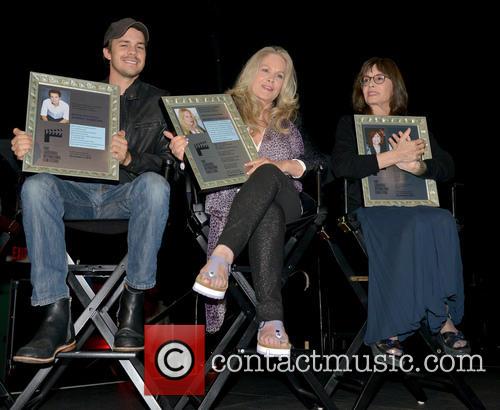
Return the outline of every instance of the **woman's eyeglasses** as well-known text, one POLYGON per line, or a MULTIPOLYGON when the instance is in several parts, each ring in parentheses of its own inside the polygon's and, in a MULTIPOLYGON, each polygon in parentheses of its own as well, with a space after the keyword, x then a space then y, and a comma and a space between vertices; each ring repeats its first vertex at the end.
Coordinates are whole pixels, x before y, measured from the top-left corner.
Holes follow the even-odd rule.
POLYGON ((390 78, 383 74, 378 74, 374 76, 363 76, 360 81, 360 82, 362 86, 368 86, 372 78, 375 84, 380 84, 384 83, 385 79, 388 78, 390 78))

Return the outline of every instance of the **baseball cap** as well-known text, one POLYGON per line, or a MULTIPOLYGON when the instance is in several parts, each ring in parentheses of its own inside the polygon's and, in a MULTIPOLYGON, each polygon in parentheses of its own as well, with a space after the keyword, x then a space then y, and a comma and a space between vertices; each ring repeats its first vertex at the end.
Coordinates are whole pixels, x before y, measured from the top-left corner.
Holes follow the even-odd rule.
POLYGON ((143 23, 136 20, 132 18, 124 18, 110 24, 104 36, 104 42, 103 46, 106 47, 111 40, 119 38, 123 36, 129 28, 134 28, 140 31, 144 34, 146 45, 149 41, 149 32, 147 28, 143 23))

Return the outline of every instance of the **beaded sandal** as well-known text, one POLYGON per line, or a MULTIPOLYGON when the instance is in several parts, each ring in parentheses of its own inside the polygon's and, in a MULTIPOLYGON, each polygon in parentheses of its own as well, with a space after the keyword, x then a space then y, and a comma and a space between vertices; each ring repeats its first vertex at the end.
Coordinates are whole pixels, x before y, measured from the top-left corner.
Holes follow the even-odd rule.
POLYGON ((278 320, 260 322, 259 329, 257 336, 257 353, 270 357, 290 356, 291 345, 289 342, 288 336, 285 331, 282 321, 278 320), (270 337, 273 339, 274 343, 265 343, 264 340, 270 337))
POLYGON ((196 292, 207 297, 215 299, 223 299, 228 286, 228 277, 230 269, 230 266, 223 257, 215 255, 209 256, 207 271, 199 273, 196 279, 192 289, 196 292), (216 278, 220 278, 221 276, 217 274, 218 268, 222 265, 225 270, 225 280, 222 287, 217 287, 212 284, 216 278))

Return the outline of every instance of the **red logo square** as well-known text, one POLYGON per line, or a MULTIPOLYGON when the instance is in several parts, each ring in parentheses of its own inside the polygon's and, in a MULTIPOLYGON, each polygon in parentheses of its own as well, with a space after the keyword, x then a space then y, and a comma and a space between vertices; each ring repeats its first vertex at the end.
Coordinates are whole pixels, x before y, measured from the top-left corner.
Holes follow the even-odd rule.
POLYGON ((145 325, 145 350, 144 354, 145 372, 145 381, 144 394, 149 395, 205 395, 205 389, 204 365, 205 361, 205 325, 145 325))

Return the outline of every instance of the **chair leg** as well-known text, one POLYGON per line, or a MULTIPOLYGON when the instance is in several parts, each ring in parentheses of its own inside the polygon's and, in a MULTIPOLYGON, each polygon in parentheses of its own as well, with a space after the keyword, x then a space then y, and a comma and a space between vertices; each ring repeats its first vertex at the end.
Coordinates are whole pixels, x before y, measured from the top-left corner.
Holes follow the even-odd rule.
MULTIPOLYGON (((359 300, 365 309, 367 308, 367 296, 366 292, 360 284, 350 280, 354 273, 350 265, 338 245, 328 237, 324 237, 331 253, 359 300)), ((471 388, 464 380, 462 376, 456 373, 446 373, 445 376, 449 381, 448 385, 452 387, 457 396, 468 408, 475 409, 484 409, 485 407, 481 401, 471 388)), ((366 408, 382 382, 380 373, 371 375, 356 403, 354 408, 366 408)), ((413 378, 405 376, 403 381, 405 385, 418 402, 425 402, 427 398, 419 383, 413 378)), ((442 352, 424 323, 420 328, 419 332, 425 342, 429 348, 435 355, 440 356, 442 352)), ((328 395, 331 395, 339 383, 338 374, 333 374, 325 386, 328 395)), ((363 329, 363 334, 359 333, 351 345, 347 354, 348 355, 356 353, 361 345, 366 322, 363 329), (353 351, 352 350, 356 345, 357 349, 353 351)), ((356 238, 366 256, 366 249, 358 233, 354 232, 356 238)))
MULTIPOLYGON (((211 369, 212 361, 215 356, 223 353, 234 339, 239 330, 248 322, 248 326, 236 344, 236 351, 245 350, 250 344, 251 340, 256 334, 258 325, 255 319, 255 293, 242 274, 236 271, 232 274, 240 288, 231 285, 228 290, 229 294, 234 298, 240 307, 241 311, 207 361, 205 365, 205 377, 211 369), (242 294, 245 293, 246 297, 242 294)), ((187 405, 190 400, 195 401, 199 409, 206 409, 210 408, 230 376, 229 368, 232 363, 228 363, 223 371, 219 373, 216 380, 212 383, 201 403, 197 397, 189 396, 184 396, 175 404, 175 409, 182 409, 187 405)))
MULTIPOLYGON (((13 410, 20 410, 26 408, 28 402, 34 394, 37 389, 40 385, 45 379, 54 367, 53 365, 42 369, 37 372, 28 385, 17 398, 15 402, 11 408, 13 410)), ((58 360, 56 358, 56 363, 58 360)))
POLYGON ((333 410, 337 408, 329 396, 326 392, 324 388, 312 372, 310 370, 305 372, 301 373, 307 383, 313 391, 316 396, 319 400, 321 405, 326 409, 333 410))
MULTIPOLYGON (((75 330, 77 335, 82 332, 83 334, 78 343, 80 349, 93 331, 92 327, 96 327, 109 345, 113 344, 114 334, 117 330, 114 322, 109 315, 108 311, 112 303, 117 299, 118 291, 114 292, 103 307, 104 302, 120 279, 125 271, 126 261, 126 256, 96 294, 83 277, 77 277, 70 272, 68 282, 84 307, 84 311, 75 322, 75 330), (84 327, 90 320, 91 326, 84 331, 84 327)), ((149 408, 154 409, 171 408, 168 402, 161 397, 158 398, 144 394, 144 366, 137 358, 128 358, 119 360, 120 364, 149 408)), ((17 399, 12 408, 17 409, 25 408, 37 389, 44 381, 61 359, 56 358, 55 364, 38 371, 35 376, 17 399)), ((31 400, 34 406, 38 405, 55 382, 65 370, 67 363, 63 364, 49 380, 40 395, 31 400)))
MULTIPOLYGON (((82 278, 76 278, 79 285, 74 288, 82 290, 92 301, 86 305, 86 308, 75 323, 75 331, 81 330, 85 324, 90 319, 98 329, 100 334, 104 337, 109 346, 113 345, 114 338, 117 328, 114 322, 109 315, 109 302, 116 300, 117 292, 114 293, 107 305, 102 308, 101 304, 124 273, 124 266, 126 266, 126 256, 120 264, 96 295, 86 281, 82 278), (92 314, 92 310, 98 311, 98 314, 92 314)), ((146 404, 152 409, 161 409, 160 405, 154 396, 144 394, 144 365, 136 358, 118 361, 123 368, 146 404)), ((162 400, 162 405, 166 408, 171 408, 166 400, 162 400)))
POLYGON ((356 275, 354 271, 343 253, 335 242, 329 239, 324 239, 327 243, 329 249, 333 257, 337 263, 344 275, 349 285, 350 285, 363 307, 367 310, 368 304, 368 300, 367 293, 363 287, 360 283, 356 281, 352 281, 351 278, 356 275))
MULTIPOLYGON (((234 363, 231 361, 229 361, 225 369, 218 375, 215 381, 210 388, 205 397, 200 405, 199 409, 210 409, 217 398, 221 390, 227 381, 231 373, 229 369, 231 368, 234 363)), ((248 347, 251 341, 256 335, 258 326, 256 321, 253 320, 243 334, 237 344, 236 348, 237 352, 244 353, 244 349, 248 347)), ((230 360, 237 360, 233 356, 230 360)))
MULTIPOLYGON (((53 366, 54 371, 50 374, 47 374, 47 381, 43 384, 43 388, 40 390, 39 394, 29 400, 27 407, 32 407, 36 403, 42 403, 54 385, 57 381, 62 375, 69 365, 72 360, 64 360, 64 362, 58 361, 58 363, 53 366)), ((83 335, 78 339, 76 350, 80 350, 96 328, 92 323, 85 331, 83 335)))
MULTIPOLYGON (((372 372, 365 384, 352 409, 359 409, 359 410, 368 408, 371 402, 382 386, 386 376, 385 372, 372 372)), ((404 385, 413 395, 419 404, 424 404, 427 400, 425 393, 417 380, 406 375, 403 380, 404 385)))
POLYGON ((364 386, 362 391, 358 397, 353 407, 353 410, 363 410, 367 408, 373 399, 376 394, 380 389, 383 384, 384 378, 385 377, 384 373, 378 372, 372 372, 364 386))
POLYGON ((6 407, 6 408, 10 408, 13 405, 14 401, 12 397, 4 385, 2 381, 0 381, 0 399, 6 407))
MULTIPOLYGON (((349 347, 346 353, 348 360, 345 364, 345 368, 348 368, 351 359, 354 355, 358 353, 363 344, 363 339, 366 329, 366 321, 355 337, 353 341, 349 347)), ((341 371, 339 372, 334 372, 330 378, 325 385, 325 391, 330 397, 335 390, 339 383, 339 377, 344 373, 341 371)))
MULTIPOLYGON (((54 364, 46 368, 41 369, 37 372, 28 385, 17 398, 12 408, 13 409, 22 409, 26 407, 32 407, 43 402, 50 390, 64 372, 69 365, 69 361, 62 362, 56 358, 54 364), (42 383, 44 384, 38 395, 34 396, 35 392, 42 383), (54 371, 51 375, 52 369, 54 371)), ((77 343, 77 350, 80 350, 95 328, 95 327, 92 323, 85 331, 81 338, 80 337, 77 343)))
MULTIPOLYGON (((226 333, 221 341, 216 347, 213 352, 208 359, 205 364, 204 374, 207 375, 212 368, 212 363, 214 358, 218 355, 223 353, 226 349, 228 345, 233 339, 235 335, 247 320, 247 316, 244 312, 240 312, 236 319, 226 333)), ((197 401, 197 405, 201 404, 197 397, 184 395, 186 396, 181 397, 174 408, 177 410, 183 409, 188 403, 191 398, 197 401)))
MULTIPOLYGON (((445 375, 458 398, 464 403, 464 405, 471 409, 485 409, 484 405, 469 385, 465 381, 461 375, 451 372, 446 372, 445 375)), ((425 324, 424 322, 420 328, 419 333, 433 354, 439 356, 442 354, 440 346, 435 342, 434 338, 425 324)))
MULTIPOLYGON (((223 352, 236 333, 243 325, 246 320, 251 319, 250 323, 237 343, 236 348, 237 353, 244 354, 257 332, 257 323, 255 319, 255 307, 257 303, 254 289, 250 286, 248 282, 241 272, 237 268, 232 271, 232 276, 235 281, 237 286, 229 286, 229 293, 237 302, 241 310, 240 314, 216 349, 218 355, 223 352)), ((319 401, 326 409, 336 409, 336 407, 320 383, 312 372, 300 373, 314 393, 314 394, 304 390, 300 387, 295 374, 288 375, 291 383, 295 390, 307 397, 311 401, 316 403, 319 401)), ((225 369, 219 374, 214 382, 210 387, 202 401, 196 400, 196 403, 199 409, 205 409, 212 408, 213 404, 220 394, 220 392, 229 378, 231 372, 229 370, 234 363, 235 357, 232 357, 227 364, 225 369)), ((195 398, 185 396, 180 399, 174 409, 181 409, 185 407, 190 399, 195 400, 195 398)), ((205 374, 209 372, 212 362, 212 357, 216 354, 215 350, 205 365, 205 374)), ((287 263, 287 268, 295 264, 293 263, 287 263)), ((313 233, 318 233, 316 228, 313 233)))
POLYGON ((9 334, 7 338, 6 350, 8 353, 8 373, 10 373, 13 367, 14 345, 15 330, 17 325, 17 303, 20 280, 11 280, 10 284, 9 297, 10 302, 9 307, 9 334))
POLYGON ((292 372, 287 372, 286 374, 289 384, 290 382, 291 387, 296 394, 299 400, 308 408, 313 408, 317 402, 317 398, 314 394, 309 391, 304 389, 299 381, 299 378, 292 372))
POLYGON ((448 377, 449 377, 455 389, 456 393, 459 398, 467 408, 472 409, 487 409, 472 389, 464 380, 462 376, 455 373, 448 373, 448 377))
POLYGON ((415 398, 418 404, 422 405, 423 404, 427 401, 427 397, 425 393, 420 384, 415 378, 407 375, 405 375, 403 379, 403 383, 405 386, 415 398))

